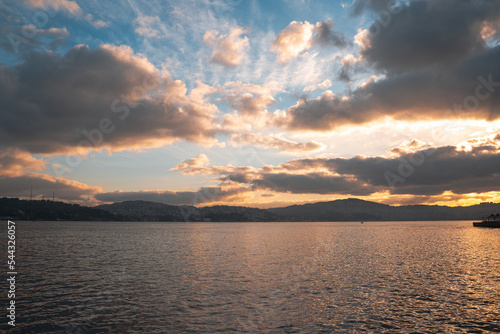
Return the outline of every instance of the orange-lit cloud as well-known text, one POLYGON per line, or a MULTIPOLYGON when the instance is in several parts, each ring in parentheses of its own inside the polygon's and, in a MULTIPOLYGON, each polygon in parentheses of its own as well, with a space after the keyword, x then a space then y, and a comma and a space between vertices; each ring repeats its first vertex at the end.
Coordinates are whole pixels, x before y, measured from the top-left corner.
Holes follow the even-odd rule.
POLYGON ((349 195, 366 196, 387 191, 393 194, 401 194, 421 196, 435 196, 448 192, 460 195, 495 191, 500 185, 500 134, 471 140, 457 146, 431 147, 417 140, 405 143, 397 148, 390 150, 391 157, 368 157, 358 156, 351 158, 314 158, 293 160, 274 166, 264 166, 259 169, 247 167, 219 166, 209 166, 206 157, 198 157, 193 161, 189 160, 174 168, 186 174, 219 174, 223 182, 246 184, 254 188, 276 192, 349 195), (201 165, 197 160, 204 160, 201 165))
POLYGON ((219 32, 215 30, 207 31, 205 34, 203 39, 205 43, 211 46, 215 49, 210 58, 210 61, 221 64, 228 67, 239 65, 242 61, 244 56, 244 50, 249 44, 248 37, 240 37, 244 34, 249 32, 249 30, 238 27, 233 27, 228 35, 219 34, 219 32))
POLYGON ((172 169, 187 175, 197 174, 218 176, 219 186, 204 187, 193 191, 163 191, 115 192, 96 194, 96 200, 110 202, 125 200, 130 198, 156 201, 171 204, 213 205, 218 204, 249 205, 259 207, 272 207, 345 198, 354 196, 364 199, 394 205, 415 204, 466 205, 476 204, 482 201, 496 201, 500 184, 500 133, 486 137, 468 140, 456 146, 433 147, 418 140, 408 141, 389 151, 389 156, 341 158, 313 158, 292 160, 276 165, 268 165, 258 168, 247 166, 213 166, 205 154, 184 161, 172 169), (302 195, 307 194, 307 199, 302 195))
POLYGON ((75 1, 61 0, 26 0, 26 2, 33 7, 47 10, 51 9, 52 10, 62 10, 74 15, 81 15, 82 11, 79 5, 75 1))
POLYGON ((18 149, 10 148, 5 148, 0 154, 0 175, 7 176, 19 176, 23 175, 28 171, 39 171, 44 170, 46 164, 43 160, 34 158, 31 154, 22 151, 18 149))
POLYGON ((271 47, 271 51, 278 53, 278 58, 281 63, 285 63, 298 56, 304 51, 312 47, 312 37, 314 29, 314 25, 306 21, 304 22, 292 21, 286 28, 282 30, 273 43, 271 47))
POLYGON ((317 84, 306 86, 303 90, 304 92, 308 92, 313 91, 319 89, 326 89, 332 86, 332 84, 330 80, 327 79, 322 82, 317 84))
POLYGON ((267 148, 273 148, 277 149, 281 151, 290 152, 310 152, 319 150, 325 146, 315 141, 309 141, 305 143, 301 143, 297 142, 277 136, 273 135, 269 135, 257 133, 241 133, 239 134, 233 134, 231 138, 230 143, 234 146, 244 145, 257 146, 267 148))
POLYGON ((216 144, 215 134, 218 127, 214 118, 217 108, 199 96, 192 99, 187 96, 184 83, 171 77, 166 70, 160 71, 142 55, 134 53, 129 46, 104 45, 94 50, 82 44, 71 49, 63 56, 52 53, 32 53, 25 61, 15 68, 0 68, 0 84, 3 88, 0 97, 3 103, 0 107, 0 138, 5 146, 20 146, 28 152, 51 154, 55 153, 82 154, 86 151, 103 149, 116 150, 152 147, 157 147, 183 139, 209 146, 216 144), (29 100, 30 104, 23 103, 29 100))
POLYGON ((48 198, 54 194, 57 199, 62 200, 76 201, 77 202, 86 201, 92 196, 98 193, 102 192, 102 188, 91 186, 75 181, 39 173, 36 173, 45 170, 46 164, 43 160, 34 158, 29 154, 17 149, 6 149, 0 153, 0 189, 4 195, 19 197, 29 197, 32 190, 34 198, 41 198, 44 194, 48 198))
POLYGON ((332 45, 340 47, 347 44, 342 35, 332 30, 334 25, 332 21, 324 21, 318 22, 314 25, 307 21, 301 22, 297 21, 293 21, 279 33, 271 46, 271 51, 278 54, 278 60, 283 64, 293 59, 302 55, 316 43, 322 46, 332 45))
POLYGON ((204 154, 201 154, 196 157, 191 159, 189 159, 184 161, 180 164, 171 169, 172 170, 180 170, 193 169, 202 168, 206 166, 209 162, 209 158, 204 154))

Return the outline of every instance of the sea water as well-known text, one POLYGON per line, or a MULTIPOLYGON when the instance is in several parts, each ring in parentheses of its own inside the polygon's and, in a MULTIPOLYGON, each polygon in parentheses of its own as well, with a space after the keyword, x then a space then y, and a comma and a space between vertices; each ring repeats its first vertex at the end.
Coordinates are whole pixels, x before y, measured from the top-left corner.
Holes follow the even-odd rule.
MULTIPOLYGON (((399 333, 446 332, 500 332, 500 230, 473 227, 470 221, 401 222, 228 223, 59 222, 16 222, 16 327, 7 326, 7 319, 4 315, 1 328, 13 333, 330 333, 384 332, 399 333)), ((2 261, 7 261, 7 238, 3 238, 2 261)), ((5 315, 7 304, 2 302, 5 315)))

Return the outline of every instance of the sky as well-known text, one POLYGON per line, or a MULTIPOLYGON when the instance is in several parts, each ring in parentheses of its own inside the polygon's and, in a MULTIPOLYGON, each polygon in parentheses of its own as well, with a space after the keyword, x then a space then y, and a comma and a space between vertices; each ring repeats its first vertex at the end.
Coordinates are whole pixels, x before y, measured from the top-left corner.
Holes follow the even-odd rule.
POLYGON ((265 208, 356 197, 390 205, 431 204, 456 206, 500 201, 500 2, 495 0, 418 0, 410 1, 364 0, 317 1, 297 0, 260 1, 256 0, 134 1, 5 0, 0 5, 0 196, 60 200, 89 206, 129 200, 144 200, 176 205, 236 205, 265 208))

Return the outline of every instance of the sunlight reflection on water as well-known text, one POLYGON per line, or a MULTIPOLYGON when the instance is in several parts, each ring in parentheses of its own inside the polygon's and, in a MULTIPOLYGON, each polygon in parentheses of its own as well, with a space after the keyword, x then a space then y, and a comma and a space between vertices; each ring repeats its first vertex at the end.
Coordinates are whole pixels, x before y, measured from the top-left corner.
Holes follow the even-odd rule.
POLYGON ((500 230, 473 228, 471 222, 398 222, 338 223, 130 223, 108 222, 20 222, 17 233, 19 278, 17 304, 19 326, 13 332, 101 333, 106 332, 148 333, 271 332, 301 333, 308 332, 462 332, 499 331, 500 307, 500 230))

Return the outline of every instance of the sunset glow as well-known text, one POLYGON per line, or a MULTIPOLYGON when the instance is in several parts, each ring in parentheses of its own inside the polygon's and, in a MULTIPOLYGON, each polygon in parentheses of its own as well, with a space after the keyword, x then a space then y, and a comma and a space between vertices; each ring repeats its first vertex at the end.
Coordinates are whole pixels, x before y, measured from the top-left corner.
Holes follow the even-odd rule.
POLYGON ((272 1, 173 1, 157 2, 125 1, 111 5, 97 1, 29 0, 2 3, 1 27, 4 37, 0 50, 0 196, 32 198, 54 197, 61 201, 90 205, 132 200, 144 200, 176 205, 235 205, 265 208, 356 197, 390 205, 423 204, 461 206, 500 201, 500 6, 496 1, 470 2, 449 5, 446 1, 429 4, 424 1, 272 1))

